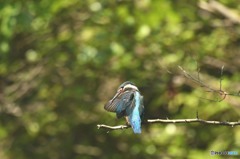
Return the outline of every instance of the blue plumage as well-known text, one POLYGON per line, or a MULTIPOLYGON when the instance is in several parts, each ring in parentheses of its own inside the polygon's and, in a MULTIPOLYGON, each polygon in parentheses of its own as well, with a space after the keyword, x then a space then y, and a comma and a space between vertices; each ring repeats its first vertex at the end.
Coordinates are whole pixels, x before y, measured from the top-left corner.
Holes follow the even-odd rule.
POLYGON ((116 94, 104 107, 107 111, 114 112, 116 112, 117 118, 125 117, 127 121, 127 123, 131 125, 134 132, 135 133, 141 133, 141 119, 144 109, 143 101, 143 97, 141 96, 139 91, 137 87, 131 82, 127 81, 120 85, 116 94))
POLYGON ((133 103, 135 104, 133 110, 131 112, 129 117, 130 123, 133 129, 134 133, 141 133, 141 119, 140 114, 142 114, 140 107, 141 108, 140 102, 141 98, 141 97, 139 93, 139 92, 136 91, 134 94, 135 95, 134 98, 135 102, 133 103))

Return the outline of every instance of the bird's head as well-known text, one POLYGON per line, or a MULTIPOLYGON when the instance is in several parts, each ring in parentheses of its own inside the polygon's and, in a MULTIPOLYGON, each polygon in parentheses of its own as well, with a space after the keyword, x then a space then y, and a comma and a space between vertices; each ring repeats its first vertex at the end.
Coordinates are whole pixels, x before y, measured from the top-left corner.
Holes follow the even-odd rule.
POLYGON ((135 84, 129 81, 127 81, 123 83, 119 86, 118 91, 119 93, 119 91, 124 92, 122 91, 132 90, 139 91, 138 88, 134 85, 135 84))

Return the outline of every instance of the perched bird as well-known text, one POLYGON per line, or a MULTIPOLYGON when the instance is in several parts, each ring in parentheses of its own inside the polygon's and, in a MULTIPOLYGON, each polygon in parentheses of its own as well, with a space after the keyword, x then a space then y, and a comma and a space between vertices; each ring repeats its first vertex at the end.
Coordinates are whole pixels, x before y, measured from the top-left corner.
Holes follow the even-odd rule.
POLYGON ((143 95, 142 97, 138 89, 132 82, 128 81, 127 81, 125 82, 119 86, 118 90, 114 97, 104 106, 104 109, 111 112, 116 112, 117 119, 118 118, 125 117, 128 124, 130 124, 135 134, 136 133, 141 133, 141 119, 143 115, 144 110, 143 99, 143 95))

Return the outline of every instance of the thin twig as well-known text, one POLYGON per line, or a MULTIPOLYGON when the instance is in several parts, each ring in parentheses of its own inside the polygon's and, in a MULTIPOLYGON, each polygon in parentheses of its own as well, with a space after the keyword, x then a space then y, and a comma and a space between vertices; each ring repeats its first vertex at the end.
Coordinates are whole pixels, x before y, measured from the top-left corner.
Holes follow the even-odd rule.
POLYGON ((216 90, 210 87, 204 83, 199 79, 199 75, 198 74, 198 78, 196 78, 183 69, 181 66, 178 66, 187 78, 191 79, 192 81, 198 84, 200 84, 200 86, 205 88, 209 89, 209 91, 216 92, 219 90, 216 90))
POLYGON ((230 22, 240 24, 240 18, 239 14, 232 9, 231 9, 224 5, 219 2, 215 1, 216 0, 212 0, 208 2, 202 1, 199 2, 199 7, 204 10, 214 13, 219 13, 227 18, 230 22))
POLYGON ((220 84, 220 91, 222 91, 222 83, 223 77, 222 79, 223 74, 224 64, 221 69, 220 84))
MULTIPOLYGON (((238 126, 240 125, 240 121, 236 122, 219 121, 210 121, 198 118, 198 116, 197 114, 197 118, 191 119, 177 119, 173 120, 167 119, 148 119, 144 124, 162 123, 166 123, 167 124, 172 123, 176 124, 177 123, 200 123, 210 125, 215 125, 228 126, 235 127, 233 126, 238 126)), ((127 129, 131 127, 132 126, 126 125, 110 126, 108 125, 101 124, 97 125, 98 129, 103 128, 103 129, 112 130, 127 129)))
POLYGON ((148 119, 147 122, 150 123, 190 123, 197 122, 206 124, 215 125, 229 126, 233 127, 239 125, 240 125, 240 124, 239 120, 238 122, 233 122, 217 121, 210 121, 198 118, 194 118, 196 119, 179 119, 173 120, 157 119, 148 119))
POLYGON ((124 129, 130 128, 132 126, 128 125, 124 125, 112 126, 102 124, 98 124, 100 125, 97 125, 98 129, 103 128, 110 130, 124 129))
MULTIPOLYGON (((212 88, 206 84, 202 81, 201 82, 199 72, 198 70, 198 74, 197 78, 193 76, 185 70, 180 66, 178 66, 183 73, 184 73, 185 77, 200 85, 200 87, 202 87, 208 89, 207 92, 210 92, 219 94, 221 97, 221 99, 220 99, 216 101, 217 100, 207 99, 207 100, 216 102, 220 102, 224 100, 225 99, 227 95, 234 95, 226 92, 227 91, 222 90, 222 82, 223 78, 222 78, 224 66, 222 66, 221 72, 220 83, 220 87, 221 88, 217 89, 212 88)), ((204 97, 203 99, 205 99, 204 97)))

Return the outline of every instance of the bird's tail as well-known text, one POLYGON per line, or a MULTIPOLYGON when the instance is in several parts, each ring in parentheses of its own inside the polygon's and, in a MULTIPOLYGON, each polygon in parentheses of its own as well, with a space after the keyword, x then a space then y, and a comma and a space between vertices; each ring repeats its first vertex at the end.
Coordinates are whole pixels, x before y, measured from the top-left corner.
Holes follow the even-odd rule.
POLYGON ((135 105, 132 113, 130 117, 130 123, 134 132, 135 133, 139 133, 137 134, 141 133, 141 121, 139 109, 141 103, 140 99, 141 101, 141 97, 139 93, 140 92, 135 92, 134 97, 135 98, 134 101, 135 101, 134 103, 135 105))
POLYGON ((131 121, 130 121, 132 128, 134 132, 134 133, 139 134, 141 133, 141 121, 140 116, 134 116, 136 117, 133 116, 131 121))

